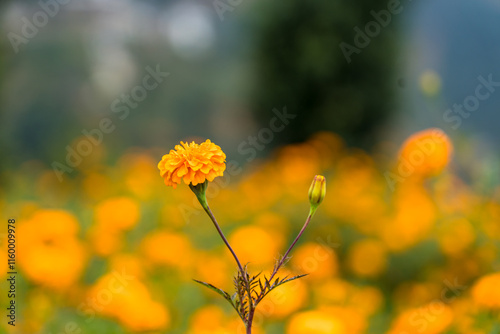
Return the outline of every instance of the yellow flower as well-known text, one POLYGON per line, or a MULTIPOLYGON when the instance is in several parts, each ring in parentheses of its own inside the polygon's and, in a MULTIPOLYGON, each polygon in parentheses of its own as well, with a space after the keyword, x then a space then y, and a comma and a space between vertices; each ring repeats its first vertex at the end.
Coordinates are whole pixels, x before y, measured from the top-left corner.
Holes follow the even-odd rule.
POLYGON ((176 145, 175 150, 171 150, 169 154, 164 155, 158 165, 160 170, 160 174, 164 179, 165 184, 174 188, 184 180, 185 184, 197 185, 206 181, 213 181, 215 177, 222 176, 226 167, 225 162, 226 156, 219 146, 216 145, 207 139, 205 142, 199 145, 193 142, 190 144, 181 142, 182 145, 176 145))

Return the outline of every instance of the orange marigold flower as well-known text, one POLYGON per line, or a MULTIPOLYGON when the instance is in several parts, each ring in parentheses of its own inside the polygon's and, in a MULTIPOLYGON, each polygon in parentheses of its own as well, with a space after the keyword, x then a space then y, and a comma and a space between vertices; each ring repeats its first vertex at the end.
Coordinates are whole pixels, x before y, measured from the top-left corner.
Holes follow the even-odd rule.
POLYGON ((225 162, 226 156, 219 146, 207 139, 204 143, 198 145, 194 141, 190 144, 181 142, 182 145, 176 145, 175 150, 171 150, 169 154, 164 155, 158 165, 160 170, 160 174, 164 179, 165 184, 174 188, 184 180, 184 183, 195 185, 208 181, 213 181, 214 177, 222 176, 226 167, 225 162))
POLYGON ((453 149, 453 146, 449 138, 441 129, 435 128, 431 128, 415 133, 406 140, 402 146, 400 153, 399 169, 401 174, 402 169, 407 174, 423 177, 429 177, 440 173, 449 163, 453 149))

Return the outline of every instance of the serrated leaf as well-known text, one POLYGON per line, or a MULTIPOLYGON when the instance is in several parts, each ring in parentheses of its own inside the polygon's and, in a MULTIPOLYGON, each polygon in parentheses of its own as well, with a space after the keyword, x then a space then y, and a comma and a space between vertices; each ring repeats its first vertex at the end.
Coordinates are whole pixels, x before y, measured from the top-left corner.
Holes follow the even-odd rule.
POLYGON ((301 274, 303 275, 298 275, 287 279, 288 276, 281 280, 274 288, 275 288, 281 285, 294 280, 307 276, 309 274, 301 274))
POLYGON ((217 292, 219 294, 232 303, 232 299, 228 292, 223 291, 225 290, 220 289, 209 283, 204 282, 194 279, 194 281, 200 284, 205 286, 213 291, 217 292))
POLYGON ((225 292, 224 290, 220 289, 209 283, 204 282, 194 279, 192 279, 196 282, 204 286, 217 293, 223 297, 228 301, 241 317, 242 317, 239 310, 237 305, 229 293, 225 292))
POLYGON ((269 286, 269 282, 266 277, 266 287, 264 288, 268 288, 267 290, 260 294, 260 296, 257 300, 255 304, 256 305, 267 295, 273 290, 278 287, 286 283, 302 277, 307 276, 307 274, 301 274, 303 275, 298 275, 291 278, 287 278, 289 277, 287 276, 282 279, 277 278, 271 286, 269 286))
POLYGON ((263 272, 259 272, 259 273, 253 276, 251 280, 252 281, 256 280, 261 274, 263 272))
POLYGON ((268 289, 270 287, 270 283, 268 278, 265 276, 264 279, 265 277, 265 281, 266 283, 265 285, 268 289))

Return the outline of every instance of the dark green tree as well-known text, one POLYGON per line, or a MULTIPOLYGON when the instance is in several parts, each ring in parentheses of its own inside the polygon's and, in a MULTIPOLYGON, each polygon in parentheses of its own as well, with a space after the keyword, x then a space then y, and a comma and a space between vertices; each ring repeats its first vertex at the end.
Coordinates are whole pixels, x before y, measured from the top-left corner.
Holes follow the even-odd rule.
MULTIPOLYGON (((399 26, 397 20, 400 13, 392 14, 384 20, 391 21, 384 27, 378 23, 380 31, 372 37, 366 47, 360 48, 347 59, 340 46, 343 42, 355 47, 356 26, 364 32, 367 23, 376 21, 373 12, 378 13, 382 10, 387 10, 389 2, 380 0, 360 1, 338 0, 334 1, 318 0, 304 1, 292 0, 288 1, 265 2, 262 6, 266 9, 256 11, 260 24, 258 33, 256 54, 257 64, 256 76, 257 84, 254 94, 255 108, 262 125, 266 125, 271 117, 272 108, 287 105, 289 111, 298 116, 278 138, 283 142, 302 141, 315 132, 325 130, 337 132, 347 139, 350 144, 368 146, 372 141, 375 128, 384 121, 392 109, 392 98, 391 87, 397 87, 393 76, 395 55, 397 50, 396 35, 399 26)), ((373 23, 369 28, 375 30, 373 23)))

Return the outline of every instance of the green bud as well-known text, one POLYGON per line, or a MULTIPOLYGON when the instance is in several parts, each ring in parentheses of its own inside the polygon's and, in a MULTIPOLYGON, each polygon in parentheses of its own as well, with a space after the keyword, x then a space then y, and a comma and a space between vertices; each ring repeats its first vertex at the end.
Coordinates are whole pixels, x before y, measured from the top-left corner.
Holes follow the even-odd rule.
POLYGON ((313 180, 309 190, 309 199, 311 207, 311 211, 314 212, 319 205, 323 200, 326 194, 326 180, 324 176, 320 175, 316 175, 313 180))

